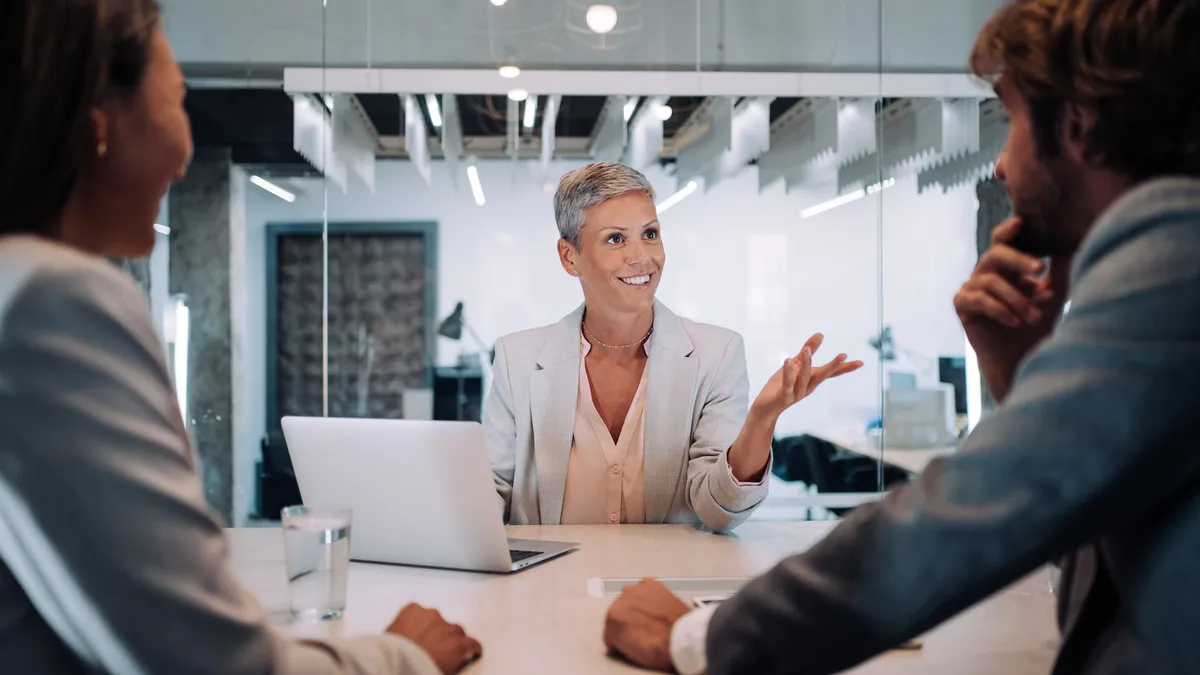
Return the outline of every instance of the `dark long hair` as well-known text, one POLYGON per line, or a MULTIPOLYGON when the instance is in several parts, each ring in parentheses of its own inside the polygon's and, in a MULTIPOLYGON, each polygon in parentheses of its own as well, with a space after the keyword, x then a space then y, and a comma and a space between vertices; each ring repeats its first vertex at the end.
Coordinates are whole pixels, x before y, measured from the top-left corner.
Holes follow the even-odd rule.
POLYGON ((90 116, 92 108, 110 95, 134 92, 141 84, 149 57, 150 44, 158 23, 159 10, 155 0, 7 0, 0 4, 0 105, 0 235, 16 233, 50 234, 85 163, 98 151, 90 116))

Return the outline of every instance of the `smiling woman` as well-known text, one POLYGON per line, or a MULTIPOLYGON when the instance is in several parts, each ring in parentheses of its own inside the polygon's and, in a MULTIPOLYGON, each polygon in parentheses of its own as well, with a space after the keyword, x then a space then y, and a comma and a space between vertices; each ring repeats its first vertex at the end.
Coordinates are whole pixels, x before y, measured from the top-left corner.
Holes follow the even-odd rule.
POLYGON ((563 270, 580 281, 586 303, 557 324, 508 336, 497 342, 494 384, 483 414, 496 485, 508 522, 515 524, 591 524, 699 522, 720 533, 742 523, 766 496, 775 424, 781 413, 811 393, 823 381, 862 367, 840 355, 822 367, 812 367, 812 357, 823 339, 815 334, 797 356, 786 360, 750 407, 743 339, 733 331, 680 318, 654 299, 667 260, 651 185, 641 173, 618 163, 594 163, 564 175, 553 202, 559 231, 558 254, 563 270))

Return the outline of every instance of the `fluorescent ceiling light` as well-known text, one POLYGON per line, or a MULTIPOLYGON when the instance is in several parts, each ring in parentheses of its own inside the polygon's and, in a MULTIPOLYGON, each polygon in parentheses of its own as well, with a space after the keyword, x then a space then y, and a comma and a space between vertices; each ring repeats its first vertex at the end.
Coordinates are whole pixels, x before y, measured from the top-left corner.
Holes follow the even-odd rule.
POLYGON ((527 100, 525 106, 524 111, 523 126, 528 129, 533 129, 536 119, 537 101, 537 96, 530 96, 527 100))
POLYGON ((490 0, 492 5, 498 7, 505 5, 507 0, 490 0))
POLYGON ((154 229, 157 233, 165 235, 170 235, 171 231, 170 228, 165 225, 158 223, 154 223, 154 229))
POLYGON ((666 121, 670 119, 673 113, 673 111, 671 107, 667 105, 660 105, 655 111, 656 116, 662 121, 666 121))
POLYGON ((806 219, 860 199, 866 196, 866 191, 861 188, 857 190, 805 209, 801 211, 801 218, 806 219))
POLYGON ((529 96, 529 92, 527 90, 519 88, 515 88, 510 90, 507 95, 509 99, 518 102, 526 100, 529 96))
POLYGON ((296 201, 296 195, 256 175, 252 175, 249 179, 251 183, 276 196, 290 203, 296 201))
POLYGON ((442 119, 439 104, 436 96, 432 94, 426 94, 425 99, 433 127, 440 127, 442 124, 442 119))
POLYGON ((893 186, 896 182, 894 178, 889 178, 880 183, 874 184, 866 188, 866 192, 868 195, 875 194, 886 188, 893 186))
POLYGON ((521 72, 520 68, 514 65, 504 65, 499 68, 499 72, 500 76, 506 79, 513 79, 518 78, 521 72))
POLYGON ((638 105, 640 98, 636 96, 629 98, 626 102, 623 109, 624 119, 627 123, 630 120, 638 105))
POLYGON ((475 165, 469 165, 467 168, 467 173, 475 202, 479 206, 483 206, 486 202, 479 177, 477 169, 475 165))
POLYGON ((604 34, 608 33, 614 29, 617 23, 618 17, 616 9, 613 6, 605 4, 598 4, 590 6, 586 13, 586 23, 591 30, 598 34, 604 34))
POLYGON ((880 183, 873 184, 864 189, 859 189, 805 209, 801 210, 801 218, 806 219, 858 200, 870 194, 875 194, 895 184, 895 178, 889 178, 880 183))
POLYGON ((684 187, 657 205, 657 211, 660 215, 680 202, 695 191, 698 187, 697 182, 693 180, 688 182, 684 187))

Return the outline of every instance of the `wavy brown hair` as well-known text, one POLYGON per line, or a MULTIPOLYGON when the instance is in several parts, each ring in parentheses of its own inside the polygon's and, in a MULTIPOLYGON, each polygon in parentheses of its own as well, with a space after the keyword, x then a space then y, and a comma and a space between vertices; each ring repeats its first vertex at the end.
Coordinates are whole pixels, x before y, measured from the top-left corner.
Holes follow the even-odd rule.
POLYGON ((0 235, 19 232, 49 235, 82 168, 97 150, 90 114, 93 107, 110 95, 134 92, 141 84, 149 58, 149 49, 159 18, 158 4, 152 0, 3 0, 0 7, 0 235))
POLYGON ((1029 105, 1035 138, 1040 154, 1052 160, 1059 152, 1061 126, 1066 105, 1076 104, 1095 110, 1097 120, 1084 139, 1087 159, 1092 164, 1139 180, 1164 175, 1200 176, 1200 0, 1014 0, 1002 8, 984 26, 973 47, 968 67, 975 75, 995 83, 1001 77, 1025 98, 1029 105))

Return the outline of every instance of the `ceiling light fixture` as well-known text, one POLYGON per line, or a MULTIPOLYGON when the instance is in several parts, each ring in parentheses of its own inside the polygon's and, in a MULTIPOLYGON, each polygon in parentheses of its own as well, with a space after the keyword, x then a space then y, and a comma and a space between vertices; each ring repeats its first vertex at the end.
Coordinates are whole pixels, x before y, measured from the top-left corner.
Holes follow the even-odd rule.
POLYGON ((289 203, 295 202, 296 198, 295 194, 284 189, 256 175, 252 175, 249 179, 251 183, 289 203))
POLYGON ((862 188, 802 210, 800 215, 802 219, 806 219, 861 199, 869 194, 875 194, 894 185, 896 181, 891 177, 882 182, 871 185, 864 189, 862 188))
POLYGON ((499 68, 499 72, 500 76, 506 79, 513 79, 518 78, 521 72, 520 68, 514 65, 504 65, 499 68))
POLYGON ((536 119, 537 101, 537 96, 530 96, 526 102, 524 110, 523 124, 526 129, 531 129, 534 127, 536 119))
POLYGON ((529 96, 529 92, 526 90, 518 88, 514 88, 508 92, 507 97, 511 100, 518 102, 525 101, 529 96))
POLYGON ((586 13, 586 22, 589 28, 594 32, 598 34, 607 34, 615 28, 618 18, 616 9, 613 6, 605 4, 597 4, 589 7, 586 13))
POLYGON ((640 97, 634 96, 627 99, 623 109, 624 119, 627 123, 634 113, 640 101, 640 97))
POLYGON ((171 230, 172 229, 161 223, 154 223, 154 231, 160 234, 164 234, 169 236, 171 234, 171 230))
POLYGON ((673 113, 673 111, 671 107, 667 105, 660 105, 655 111, 656 116, 662 121, 666 121, 670 119, 673 113))
POLYGON ((485 198, 476 166, 472 164, 467 167, 467 173, 475 202, 479 206, 484 206, 486 202, 485 198))
POLYGON ((442 126, 442 118, 438 101, 436 95, 430 94, 426 94, 425 97, 426 104, 430 117, 432 125, 436 128, 442 126))
POLYGON ((507 0, 490 0, 492 5, 498 7, 500 7, 506 4, 507 0))
POLYGON ((657 211, 660 215, 677 204, 690 195, 698 189, 698 183, 693 180, 688 182, 685 186, 669 197, 657 205, 656 204, 657 211))

